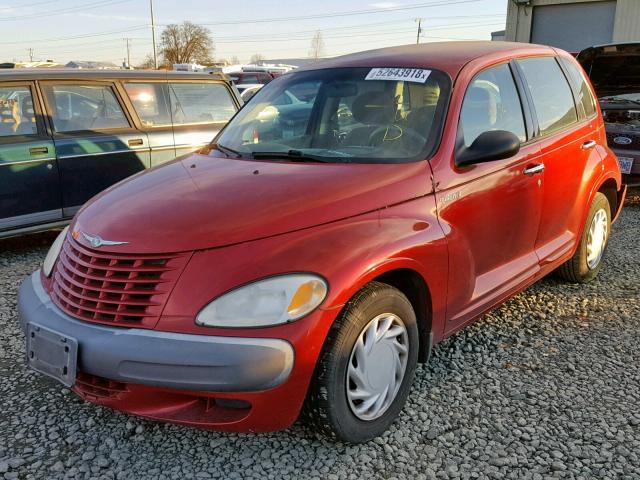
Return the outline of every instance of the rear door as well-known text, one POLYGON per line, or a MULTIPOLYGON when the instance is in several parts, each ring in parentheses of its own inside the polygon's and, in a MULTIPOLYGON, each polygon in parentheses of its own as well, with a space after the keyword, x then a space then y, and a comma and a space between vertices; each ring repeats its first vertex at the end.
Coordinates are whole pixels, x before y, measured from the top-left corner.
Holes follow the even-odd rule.
POLYGON ((153 81, 138 81, 134 80, 123 83, 124 94, 127 98, 128 103, 137 115, 140 127, 147 135, 149 141, 151 166, 155 166, 172 160, 176 157, 176 153, 167 82, 163 80, 153 81))
POLYGON ((135 128, 116 91, 114 82, 96 81, 47 81, 42 84, 47 113, 51 121, 60 175, 60 184, 62 192, 62 207, 64 216, 72 216, 90 198, 119 181, 150 166, 149 144, 146 134, 135 128))
POLYGON ((225 82, 217 81, 180 81, 170 80, 168 84, 175 143, 177 156, 191 152, 208 144, 226 124, 239 108, 239 104, 231 89, 225 82))
POLYGON ((6 231, 35 224, 54 222, 62 218, 59 178, 54 144, 51 137, 46 131, 38 95, 33 82, 0 83, 0 237, 6 231))
POLYGON ((536 142, 540 147, 544 167, 543 204, 542 216, 536 242, 536 251, 542 265, 554 262, 571 251, 581 230, 582 214, 584 210, 581 192, 583 177, 589 163, 598 165, 601 160, 597 152, 597 115, 591 94, 584 80, 572 79, 573 88, 568 79, 568 71, 563 71, 556 57, 547 56, 521 59, 516 62, 527 86, 527 91, 537 125, 536 142))

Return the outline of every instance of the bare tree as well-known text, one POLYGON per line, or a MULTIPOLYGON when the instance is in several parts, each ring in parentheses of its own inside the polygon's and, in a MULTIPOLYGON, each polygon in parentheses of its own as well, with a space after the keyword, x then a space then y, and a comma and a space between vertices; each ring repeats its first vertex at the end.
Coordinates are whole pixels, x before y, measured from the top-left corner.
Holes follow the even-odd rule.
POLYGON ((144 60, 144 61, 139 64, 134 68, 138 69, 142 69, 147 70, 156 68, 155 67, 155 65, 154 60, 152 55, 147 55, 144 60))
POLYGON ((249 62, 251 64, 257 64, 265 60, 265 58, 262 54, 256 53, 251 56, 249 62))
POLYGON ((241 63, 238 57, 239 56, 234 55, 231 59, 230 62, 232 65, 236 65, 241 63))
POLYGON ((309 57, 317 60, 318 59, 324 57, 325 53, 325 47, 322 32, 318 30, 312 39, 311 44, 311 48, 309 52, 309 57))
POLYGON ((180 25, 175 24, 169 25, 163 30, 160 40, 161 52, 166 62, 170 64, 189 63, 195 62, 203 64, 206 64, 211 62, 214 49, 212 37, 210 31, 206 28, 187 21, 180 25))

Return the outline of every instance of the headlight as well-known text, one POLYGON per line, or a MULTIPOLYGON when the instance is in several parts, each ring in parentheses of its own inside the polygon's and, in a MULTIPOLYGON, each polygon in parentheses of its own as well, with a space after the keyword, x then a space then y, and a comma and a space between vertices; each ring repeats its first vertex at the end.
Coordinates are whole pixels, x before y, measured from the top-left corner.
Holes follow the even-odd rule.
POLYGON ((43 271, 46 277, 50 277, 51 274, 56 261, 61 251, 64 240, 66 237, 69 227, 70 226, 66 226, 63 230, 58 236, 50 248, 47 254, 43 263, 43 271))
POLYGON ((282 324, 299 319, 314 310, 325 299, 327 292, 327 284, 323 279, 317 276, 308 274, 289 274, 274 277, 252 283, 238 288, 214 300, 205 307, 196 317, 196 323, 203 326, 220 327, 258 327, 282 324))

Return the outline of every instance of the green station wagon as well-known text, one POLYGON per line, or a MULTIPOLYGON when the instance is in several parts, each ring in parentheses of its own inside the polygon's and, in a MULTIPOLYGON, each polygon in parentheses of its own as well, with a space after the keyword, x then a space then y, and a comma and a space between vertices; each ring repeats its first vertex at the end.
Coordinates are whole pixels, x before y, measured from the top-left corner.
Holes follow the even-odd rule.
POLYGON ((0 238, 51 228, 67 223, 88 199, 122 179, 142 170, 162 163, 207 145, 239 108, 242 101, 229 79, 223 75, 174 72, 51 70, 20 69, 0 71, 0 238))

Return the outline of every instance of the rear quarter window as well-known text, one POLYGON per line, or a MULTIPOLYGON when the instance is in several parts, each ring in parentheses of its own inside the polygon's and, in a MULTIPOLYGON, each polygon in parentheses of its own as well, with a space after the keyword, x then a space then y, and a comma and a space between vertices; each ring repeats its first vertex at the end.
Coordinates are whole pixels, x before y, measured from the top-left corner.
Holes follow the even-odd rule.
POLYGON ((578 107, 582 116, 589 118, 596 113, 596 108, 595 101, 581 68, 578 67, 574 62, 567 58, 560 58, 561 61, 565 67, 569 75, 569 79, 578 99, 578 107))
POLYGON ((555 57, 536 57, 517 60, 524 73, 526 83, 532 98, 540 130, 541 135, 545 135, 561 129, 577 122, 577 114, 571 89, 560 67, 556 61, 555 57))
POLYGON ((230 91, 224 84, 216 83, 169 83, 169 93, 173 125, 183 125, 203 123, 214 123, 227 122, 235 113, 237 108, 230 91))

